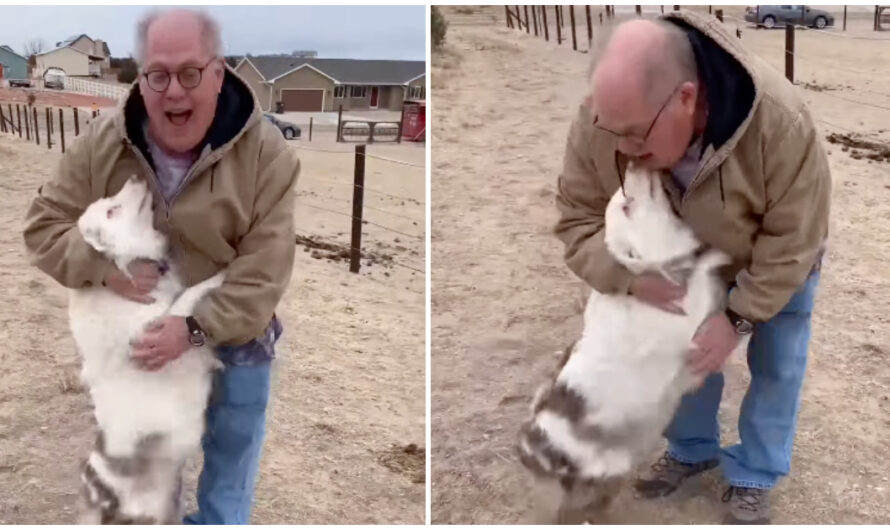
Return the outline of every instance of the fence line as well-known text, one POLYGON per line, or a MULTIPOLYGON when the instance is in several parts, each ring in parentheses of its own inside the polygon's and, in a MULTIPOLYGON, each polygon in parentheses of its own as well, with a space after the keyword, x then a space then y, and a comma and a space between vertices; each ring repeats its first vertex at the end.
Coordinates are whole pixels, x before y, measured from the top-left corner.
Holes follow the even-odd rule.
MULTIPOLYGON (((407 215, 401 214, 384 209, 365 204, 364 208, 380 212, 392 216, 412 221, 416 224, 423 224, 424 220, 407 215)), ((350 199, 335 197, 328 195, 323 195, 313 192, 313 196, 317 196, 324 199, 342 202, 350 202, 350 199)))
POLYGON ((337 181, 329 179, 325 179, 316 177, 310 177, 300 176, 298 180, 307 180, 328 183, 344 187, 348 187, 350 188, 357 187, 369 192, 388 197, 396 200, 400 200, 414 202, 419 205, 423 205, 424 201, 414 198, 396 195, 366 186, 356 186, 352 184, 337 181))
POLYGON ((66 76, 64 82, 65 86, 65 90, 111 99, 118 101, 126 98, 129 92, 129 87, 121 87, 110 84, 98 82, 76 77, 66 76))
POLYGON ((426 237, 415 234, 407 233, 357 216, 306 202, 301 199, 297 199, 299 203, 305 206, 315 209, 354 219, 358 219, 365 223, 376 226, 385 230, 401 235, 424 241, 426 237))

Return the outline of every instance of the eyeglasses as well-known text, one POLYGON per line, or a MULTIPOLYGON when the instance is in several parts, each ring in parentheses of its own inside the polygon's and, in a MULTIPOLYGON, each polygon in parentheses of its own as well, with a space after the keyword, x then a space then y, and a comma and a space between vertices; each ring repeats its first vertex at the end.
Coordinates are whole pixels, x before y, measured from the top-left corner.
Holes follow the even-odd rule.
POLYGON ((676 86, 657 112, 649 126, 644 136, 640 137, 639 135, 629 134, 620 134, 598 125, 598 116, 594 118, 594 126, 613 135, 618 139, 625 139, 640 145, 645 145, 659 118, 682 84, 676 86))
MULTIPOLYGON (((193 89, 201 84, 203 71, 213 62, 218 58, 214 57, 202 67, 189 66, 175 72, 178 82, 184 89, 189 90, 193 89)), ((142 74, 149 88, 156 92, 164 92, 169 86, 171 78, 174 74, 165 70, 153 70, 142 74)))

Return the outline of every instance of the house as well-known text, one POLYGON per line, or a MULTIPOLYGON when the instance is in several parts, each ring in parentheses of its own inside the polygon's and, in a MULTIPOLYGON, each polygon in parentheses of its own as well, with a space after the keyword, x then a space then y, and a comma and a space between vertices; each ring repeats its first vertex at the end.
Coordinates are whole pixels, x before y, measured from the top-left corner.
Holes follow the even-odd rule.
POLYGON ((26 58, 13 51, 12 48, 6 45, 0 45, 0 79, 28 79, 28 62, 26 58))
POLYGON ((277 102, 282 102, 285 111, 324 112, 336 111, 342 104, 343 110, 363 110, 376 109, 401 110, 403 101, 410 99, 425 99, 425 61, 366 60, 352 59, 326 59, 286 56, 246 56, 236 65, 235 70, 250 86, 259 99, 262 108, 267 111, 275 110, 277 102))
POLYGON ((50 67, 60 68, 69 76, 87 76, 100 77, 110 68, 110 52, 106 43, 102 40, 92 39, 85 34, 81 34, 57 43, 57 48, 36 55, 36 74, 41 75, 50 67))

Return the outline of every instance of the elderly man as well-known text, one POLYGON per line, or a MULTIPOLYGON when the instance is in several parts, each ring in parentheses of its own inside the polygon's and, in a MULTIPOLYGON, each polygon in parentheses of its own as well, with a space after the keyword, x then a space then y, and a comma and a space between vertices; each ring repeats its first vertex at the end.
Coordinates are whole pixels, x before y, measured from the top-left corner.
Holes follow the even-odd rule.
POLYGON ((300 164, 275 127, 266 121, 248 85, 224 65, 218 25, 203 13, 181 10, 150 14, 138 27, 137 58, 140 64, 139 80, 118 112, 94 122, 64 156, 54 179, 42 186, 28 211, 24 238, 34 264, 67 288, 102 284, 125 298, 146 302, 161 273, 158 263, 139 263, 131 267, 132 281, 85 243, 76 227, 77 218, 91 202, 119 191, 132 173, 146 180, 154 194, 155 224, 171 241, 170 260, 190 286, 226 269, 225 283, 204 298, 189 318, 165 317, 133 346, 132 360, 147 370, 156 370, 186 352, 191 342, 213 344, 225 366, 208 409, 203 466, 197 496, 199 512, 186 518, 189 523, 223 524, 248 522, 264 434, 265 415, 270 389, 270 364, 281 327, 273 312, 290 280, 294 256, 293 191, 300 164))
POLYGON ((693 371, 709 374, 702 389, 685 397, 666 433, 669 449, 634 486, 647 499, 671 494, 685 478, 720 465, 729 486, 722 499, 730 503, 727 523, 768 523, 767 493, 790 469, 791 452, 810 335, 810 322, 828 224, 830 188, 829 166, 813 121, 797 90, 780 74, 750 54, 713 19, 681 11, 656 21, 635 20, 616 29, 596 65, 588 94, 569 132, 563 171, 559 179, 557 205, 561 215, 555 232, 566 245, 565 259, 570 269, 599 292, 626 293, 666 311, 675 311, 686 289, 656 275, 634 276, 610 257, 604 244, 604 210, 611 195, 618 190, 628 160, 663 173, 663 184, 676 211, 705 243, 728 253, 735 261, 726 276, 730 289, 727 309, 704 322, 694 338, 689 359, 693 371), (752 380, 741 407, 739 422, 740 443, 721 450, 717 415, 724 382, 721 368, 744 334, 753 333, 747 355, 752 380))

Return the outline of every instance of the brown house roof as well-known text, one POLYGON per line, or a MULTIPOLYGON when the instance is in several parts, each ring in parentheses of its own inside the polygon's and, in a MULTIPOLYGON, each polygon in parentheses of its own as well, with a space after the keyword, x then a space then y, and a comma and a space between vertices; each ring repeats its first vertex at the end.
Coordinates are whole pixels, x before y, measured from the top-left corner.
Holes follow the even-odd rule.
POLYGON ((402 85, 426 73, 425 61, 370 60, 350 59, 325 59, 275 56, 249 56, 245 57, 267 81, 272 81, 302 67, 310 67, 340 84, 361 84, 402 85))

